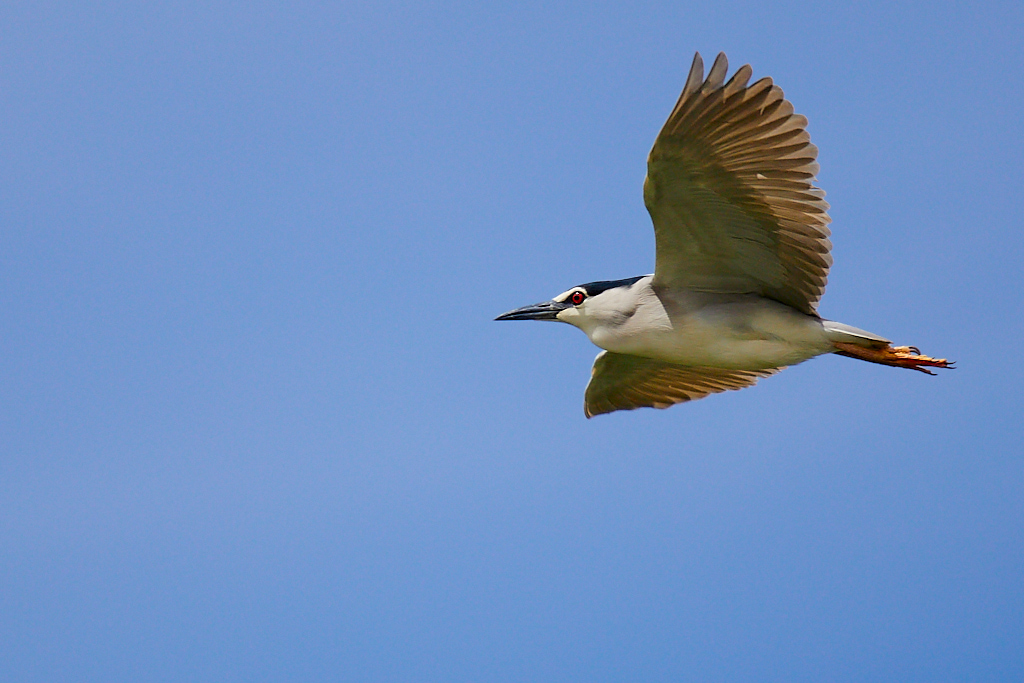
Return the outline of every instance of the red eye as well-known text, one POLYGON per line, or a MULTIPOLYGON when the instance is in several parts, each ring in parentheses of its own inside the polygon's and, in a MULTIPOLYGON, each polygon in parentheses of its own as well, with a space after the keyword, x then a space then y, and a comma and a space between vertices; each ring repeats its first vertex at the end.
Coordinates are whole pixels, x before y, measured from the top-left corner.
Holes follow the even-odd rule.
POLYGON ((586 296, 582 291, 576 291, 571 294, 570 300, 573 305, 579 305, 585 300, 586 296))

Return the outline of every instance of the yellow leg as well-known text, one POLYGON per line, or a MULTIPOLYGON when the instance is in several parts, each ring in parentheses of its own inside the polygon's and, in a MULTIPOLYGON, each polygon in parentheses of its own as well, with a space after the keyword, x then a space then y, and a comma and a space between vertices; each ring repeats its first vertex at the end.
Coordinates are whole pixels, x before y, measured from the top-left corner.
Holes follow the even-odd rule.
POLYGON ((953 362, 921 355, 919 349, 910 346, 888 347, 877 349, 868 348, 845 342, 836 342, 835 346, 838 354, 880 364, 911 369, 930 374, 936 374, 926 368, 932 367, 953 369, 953 362))

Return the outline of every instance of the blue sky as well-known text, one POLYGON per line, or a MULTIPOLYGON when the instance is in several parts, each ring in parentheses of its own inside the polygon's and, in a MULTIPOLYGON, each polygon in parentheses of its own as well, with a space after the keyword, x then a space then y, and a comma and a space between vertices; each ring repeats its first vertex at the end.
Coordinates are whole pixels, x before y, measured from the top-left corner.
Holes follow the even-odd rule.
POLYGON ((112 3, 6 2, 1 9, 0 318, 0 672, 7 681, 1003 681, 1024 679, 1024 457, 1022 437, 1020 168, 1024 165, 1024 11, 1018 3, 869 3, 835 9, 831 3, 112 3), (813 360, 745 390, 681 406, 583 419, 582 396, 596 348, 569 326, 491 322, 495 315, 587 282, 651 272, 654 237, 640 196, 647 150, 677 97, 695 50, 771 75, 810 122, 833 218, 835 264, 821 314, 957 360, 960 368, 935 378, 832 356, 813 360))

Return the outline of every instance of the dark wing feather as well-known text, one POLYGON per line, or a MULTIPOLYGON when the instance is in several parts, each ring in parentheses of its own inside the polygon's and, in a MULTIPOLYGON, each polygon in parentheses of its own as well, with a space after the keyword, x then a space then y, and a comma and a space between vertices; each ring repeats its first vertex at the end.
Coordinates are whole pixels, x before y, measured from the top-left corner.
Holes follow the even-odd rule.
POLYGON ((827 209, 823 192, 812 184, 818 170, 816 147, 810 143, 805 117, 796 115, 781 91, 768 77, 747 85, 752 72, 749 65, 742 66, 726 84, 727 61, 724 54, 719 54, 705 81, 701 57, 696 54, 683 93, 651 149, 643 195, 656 231, 657 254, 654 287, 685 287, 723 293, 755 293, 781 302, 813 315, 826 284, 831 259, 827 209))
POLYGON ((778 372, 782 368, 756 371, 732 370, 716 368, 682 366, 642 357, 603 351, 595 360, 590 381, 585 392, 585 413, 588 418, 604 413, 643 407, 666 408, 677 403, 699 399, 710 394, 753 386, 758 379, 778 372))

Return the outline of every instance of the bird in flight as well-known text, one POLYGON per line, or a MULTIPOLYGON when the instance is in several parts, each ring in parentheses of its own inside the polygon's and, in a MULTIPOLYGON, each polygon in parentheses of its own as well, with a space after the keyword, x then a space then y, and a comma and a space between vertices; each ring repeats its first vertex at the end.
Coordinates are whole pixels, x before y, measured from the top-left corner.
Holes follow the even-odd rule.
POLYGON ((832 261, 825 193, 812 184, 819 168, 806 123, 769 77, 748 84, 753 70, 745 64, 727 82, 728 59, 720 52, 705 79, 703 60, 697 53, 680 97, 649 153, 643 199, 654 224, 656 247, 654 275, 577 285, 548 301, 506 312, 496 320, 544 320, 566 322, 581 329, 600 348, 585 395, 585 416, 644 407, 663 408, 716 393, 752 386, 760 379, 821 354, 831 353, 932 374, 928 368, 952 368, 952 362, 923 355, 913 346, 895 346, 879 335, 819 317, 817 309, 832 261))

